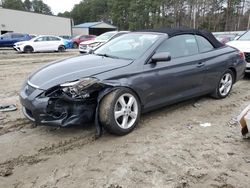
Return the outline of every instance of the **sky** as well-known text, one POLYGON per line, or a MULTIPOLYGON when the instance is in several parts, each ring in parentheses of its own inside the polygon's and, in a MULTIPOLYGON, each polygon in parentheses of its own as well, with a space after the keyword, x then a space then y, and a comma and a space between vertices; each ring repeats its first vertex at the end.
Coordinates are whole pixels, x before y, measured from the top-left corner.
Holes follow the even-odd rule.
POLYGON ((54 15, 56 15, 60 12, 71 11, 75 4, 77 4, 82 0, 43 0, 43 2, 50 6, 51 9, 54 15))

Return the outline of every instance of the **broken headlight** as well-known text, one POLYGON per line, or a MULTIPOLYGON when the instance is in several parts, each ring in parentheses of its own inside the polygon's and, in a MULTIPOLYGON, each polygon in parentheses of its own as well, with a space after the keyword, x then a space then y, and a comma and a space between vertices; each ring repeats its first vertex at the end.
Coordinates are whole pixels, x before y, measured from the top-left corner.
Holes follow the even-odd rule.
POLYGON ((63 92, 67 94, 69 96, 76 99, 84 99, 90 97, 90 94, 87 89, 88 88, 93 85, 97 83, 99 81, 95 78, 84 78, 72 82, 68 82, 60 85, 60 88, 61 86, 63 92))

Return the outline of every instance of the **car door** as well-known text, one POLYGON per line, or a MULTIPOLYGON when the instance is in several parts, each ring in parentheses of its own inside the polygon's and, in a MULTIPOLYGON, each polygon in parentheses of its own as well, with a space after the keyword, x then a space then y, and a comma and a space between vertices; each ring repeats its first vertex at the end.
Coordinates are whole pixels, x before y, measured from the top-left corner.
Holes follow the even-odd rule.
POLYGON ((151 108, 155 106, 159 106, 164 105, 171 103, 197 95, 201 92, 201 87, 203 83, 205 70, 204 65, 203 59, 199 56, 198 46, 194 35, 188 34, 181 35, 175 36, 166 40, 156 49, 155 53, 166 52, 170 53, 171 59, 170 61, 151 63, 150 62, 144 65, 144 77, 144 82, 148 84, 147 91, 145 91, 146 97, 145 101, 146 105, 145 108, 151 108))
POLYGON ((49 51, 54 51, 58 50, 58 48, 60 45, 60 40, 61 42, 60 38, 54 37, 55 36, 50 36, 49 39, 48 44, 47 42, 48 46, 47 47, 49 51))
POLYGON ((205 80, 202 89, 204 91, 209 91, 215 88, 216 83, 217 85, 218 80, 221 75, 220 69, 226 69, 223 67, 227 67, 223 64, 226 63, 223 59, 224 57, 222 53, 218 51, 216 51, 212 44, 205 38, 203 36, 197 35, 196 34, 196 38, 200 54, 200 55, 203 59, 206 65, 205 68, 206 69, 205 80), (220 56, 220 58, 217 57, 220 56))
POLYGON ((42 37, 38 37, 38 38, 34 40, 33 45, 34 51, 46 51, 46 47, 48 46, 47 41, 48 40, 47 36, 40 36, 42 37))

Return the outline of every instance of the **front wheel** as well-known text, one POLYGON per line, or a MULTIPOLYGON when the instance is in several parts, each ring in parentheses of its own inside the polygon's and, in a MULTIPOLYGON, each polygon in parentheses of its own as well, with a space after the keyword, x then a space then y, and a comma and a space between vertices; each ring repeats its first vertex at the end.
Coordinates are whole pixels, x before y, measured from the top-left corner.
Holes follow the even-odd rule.
POLYGON ((24 48, 24 52, 27 53, 32 53, 34 50, 32 46, 25 46, 24 48))
POLYGON ((58 52, 64 52, 66 50, 65 46, 62 45, 58 47, 58 52))
POLYGON ((232 88, 234 81, 234 75, 232 71, 231 70, 227 70, 221 77, 219 82, 213 94, 211 95, 215 98, 220 99, 224 98, 228 96, 232 88))
POLYGON ((113 91, 104 97, 100 104, 99 111, 99 118, 101 123, 106 130, 111 133, 118 135, 124 135, 129 133, 134 129, 138 122, 140 118, 141 111, 141 107, 140 102, 138 98, 131 90, 127 89, 118 89, 114 91, 113 91))
POLYGON ((73 45, 73 47, 74 49, 78 48, 78 43, 74 42, 73 45))

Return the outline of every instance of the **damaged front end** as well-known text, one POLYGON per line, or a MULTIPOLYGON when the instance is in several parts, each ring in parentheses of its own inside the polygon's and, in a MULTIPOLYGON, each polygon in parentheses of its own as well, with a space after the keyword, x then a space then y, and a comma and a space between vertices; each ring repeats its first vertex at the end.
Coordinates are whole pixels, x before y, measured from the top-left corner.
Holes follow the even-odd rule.
MULTIPOLYGON (((23 89, 20 94, 20 99, 23 106, 23 111, 25 116, 31 120, 39 124, 44 124, 60 126, 64 127, 72 125, 81 125, 85 123, 93 121, 96 117, 95 115, 98 104, 99 96, 101 92, 99 91, 105 90, 110 87, 101 83, 95 78, 86 78, 62 84, 51 88, 45 91, 38 88, 33 87, 28 83, 23 89)), ((98 128, 101 129, 97 119, 98 128)))

